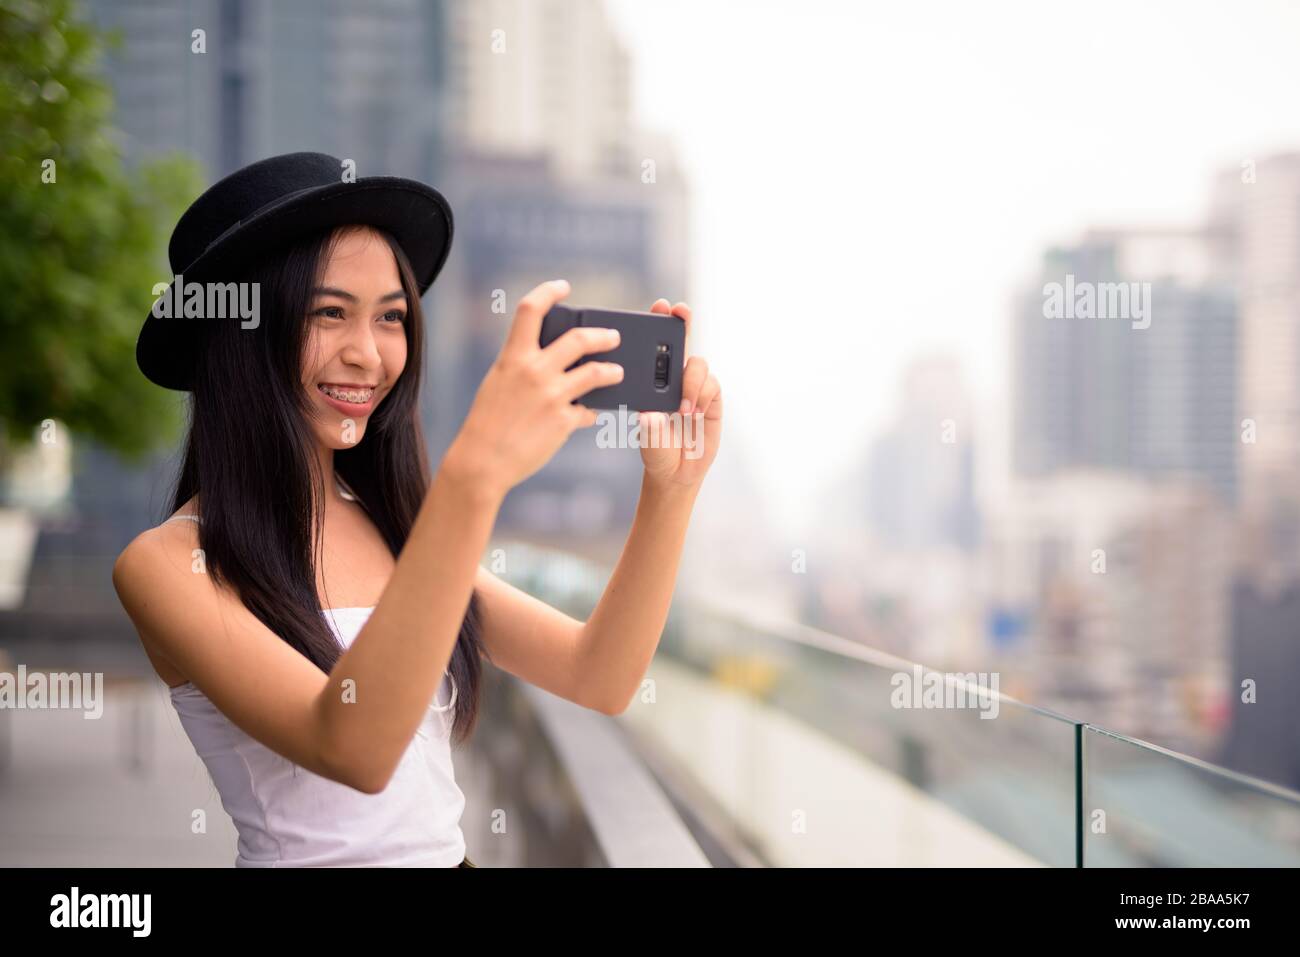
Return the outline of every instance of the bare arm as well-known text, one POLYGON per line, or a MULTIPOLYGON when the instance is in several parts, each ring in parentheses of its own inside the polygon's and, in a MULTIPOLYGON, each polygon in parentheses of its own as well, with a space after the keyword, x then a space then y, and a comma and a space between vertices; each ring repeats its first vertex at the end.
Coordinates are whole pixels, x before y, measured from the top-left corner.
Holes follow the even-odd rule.
POLYGON ((499 495, 458 474, 444 462, 433 483, 381 599, 351 646, 338 660, 316 702, 320 733, 362 781, 381 789, 396 768, 419 724, 450 661, 469 602, 479 559, 486 548, 501 501, 499 495))
POLYGON ((493 494, 466 485, 443 467, 436 476, 392 576, 371 618, 328 676, 272 632, 228 590, 215 587, 207 575, 191 571, 192 550, 197 547, 197 532, 190 523, 170 524, 142 533, 115 562, 113 580, 124 607, 144 640, 192 681, 234 724, 271 749, 311 771, 371 794, 382 790, 416 730, 450 658, 469 599, 478 558, 486 546, 499 503, 493 494), (344 682, 351 680, 356 701, 344 696, 344 682))
POLYGON ((643 491, 627 541, 600 600, 586 622, 575 619, 479 567, 477 588, 482 600, 484 644, 489 662, 526 681, 584 707, 612 715, 624 711, 655 653, 669 609, 688 522, 698 488, 670 490, 643 480, 643 491))
POLYGON ((605 713, 617 714, 625 710, 646 672, 658 646, 671 603, 683 546, 698 487, 671 489, 643 480, 642 491, 628 539, 602 596, 586 622, 581 636, 584 680, 605 713))

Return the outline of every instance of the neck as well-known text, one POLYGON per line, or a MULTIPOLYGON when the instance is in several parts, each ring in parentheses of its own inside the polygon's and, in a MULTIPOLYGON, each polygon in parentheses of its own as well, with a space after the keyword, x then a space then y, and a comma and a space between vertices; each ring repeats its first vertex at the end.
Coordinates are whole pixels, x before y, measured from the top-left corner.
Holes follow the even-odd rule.
POLYGON ((332 483, 334 472, 334 449, 318 444, 316 450, 319 465, 322 476, 326 479, 326 483, 327 487, 332 483))
POLYGON ((334 470, 334 449, 318 445, 317 449, 318 463, 325 487, 325 507, 328 509, 345 501, 340 493, 338 480, 334 470))

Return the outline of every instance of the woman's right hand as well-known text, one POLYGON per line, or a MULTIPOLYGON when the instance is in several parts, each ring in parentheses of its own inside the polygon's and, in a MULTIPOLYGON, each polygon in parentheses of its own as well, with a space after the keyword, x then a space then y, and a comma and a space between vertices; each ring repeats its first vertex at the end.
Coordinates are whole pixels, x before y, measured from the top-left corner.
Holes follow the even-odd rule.
POLYGON ((444 464, 476 485, 503 498, 509 490, 540 470, 576 429, 595 425, 598 412, 572 401, 591 390, 621 381, 624 372, 619 364, 592 360, 565 372, 584 355, 610 351, 620 342, 617 330, 593 327, 574 327, 543 349, 539 343, 542 321, 551 308, 571 291, 567 281, 555 280, 536 286, 519 302, 506 341, 479 388, 465 422, 446 453, 444 464))

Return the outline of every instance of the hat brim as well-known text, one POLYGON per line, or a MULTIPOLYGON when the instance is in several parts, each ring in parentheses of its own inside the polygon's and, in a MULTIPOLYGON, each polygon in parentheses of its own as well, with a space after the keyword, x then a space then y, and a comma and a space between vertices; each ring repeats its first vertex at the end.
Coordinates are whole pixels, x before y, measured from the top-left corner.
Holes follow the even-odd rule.
MULTIPOLYGON (((373 226, 390 232, 409 258, 421 296, 430 288, 449 256, 455 224, 450 206, 439 191, 417 181, 395 177, 364 177, 351 184, 342 182, 308 189, 288 196, 228 230, 180 273, 184 282, 232 281, 234 273, 277 247, 309 233, 325 228, 355 224, 373 226)), ((157 317, 151 309, 142 327, 136 346, 137 365, 149 380, 168 389, 189 391, 204 336, 205 320, 157 317)), ((180 301, 173 276, 170 302, 180 301)))

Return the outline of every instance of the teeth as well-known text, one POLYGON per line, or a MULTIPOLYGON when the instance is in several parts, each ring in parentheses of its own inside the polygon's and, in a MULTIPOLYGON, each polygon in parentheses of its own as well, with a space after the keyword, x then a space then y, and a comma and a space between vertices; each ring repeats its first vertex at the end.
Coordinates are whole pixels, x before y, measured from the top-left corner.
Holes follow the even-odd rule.
POLYGON ((319 383, 318 388, 327 395, 335 399, 355 404, 363 404, 369 401, 373 396, 374 388, 354 389, 342 389, 319 383))

